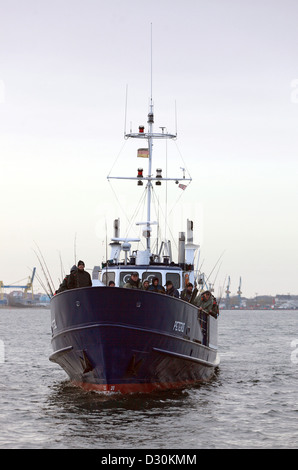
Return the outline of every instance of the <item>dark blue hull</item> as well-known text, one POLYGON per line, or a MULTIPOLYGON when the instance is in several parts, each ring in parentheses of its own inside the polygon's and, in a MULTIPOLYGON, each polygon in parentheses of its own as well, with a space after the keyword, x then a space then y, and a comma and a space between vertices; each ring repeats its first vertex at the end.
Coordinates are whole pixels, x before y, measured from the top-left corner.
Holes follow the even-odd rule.
POLYGON ((53 353, 50 358, 65 370, 72 382, 88 390, 129 393, 134 392, 149 392, 155 389, 178 388, 201 381, 209 380, 218 364, 217 343, 217 319, 210 316, 198 319, 198 311, 196 307, 184 301, 161 294, 132 289, 101 287, 91 287, 65 291, 55 296, 51 301, 52 339, 53 353))

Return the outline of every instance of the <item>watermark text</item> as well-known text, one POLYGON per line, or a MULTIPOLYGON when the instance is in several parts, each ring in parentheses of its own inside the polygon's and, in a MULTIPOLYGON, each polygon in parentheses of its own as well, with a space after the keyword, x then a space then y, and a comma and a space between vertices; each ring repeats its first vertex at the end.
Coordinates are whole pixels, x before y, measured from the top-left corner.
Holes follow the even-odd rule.
POLYGON ((5 348, 4 341, 2 340, 0 340, 0 364, 5 362, 5 348))
POLYGON ((291 95, 291 102, 297 104, 298 102, 298 79, 293 79, 291 82, 291 86, 292 90, 291 95))
POLYGON ((291 354, 291 362, 294 364, 298 364, 298 339, 295 339, 291 341, 291 348, 294 348, 291 354))
POLYGON ((5 102, 5 86, 4 81, 0 79, 0 104, 5 102))

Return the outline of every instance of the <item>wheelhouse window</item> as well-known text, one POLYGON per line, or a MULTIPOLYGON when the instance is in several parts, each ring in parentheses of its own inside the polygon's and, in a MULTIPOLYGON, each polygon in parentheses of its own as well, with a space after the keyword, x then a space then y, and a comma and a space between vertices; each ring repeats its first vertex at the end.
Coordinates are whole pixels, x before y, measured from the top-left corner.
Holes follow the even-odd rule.
POLYGON ((181 286, 180 277, 179 273, 175 273, 171 272, 170 273, 166 273, 166 281, 171 281, 173 284, 174 288, 179 289, 180 289, 181 286))
POLYGON ((108 272, 104 272, 102 276, 102 282, 106 285, 108 285, 110 281, 116 282, 115 281, 115 272, 109 271, 108 272))
POLYGON ((129 280, 131 276, 132 273, 136 271, 133 270, 131 271, 120 272, 119 287, 123 287, 129 280))
POLYGON ((160 272, 151 272, 153 271, 148 272, 144 271, 142 275, 142 282, 145 282, 143 281, 148 280, 150 285, 152 282, 153 278, 157 277, 159 281, 159 284, 162 285, 162 276, 160 272))

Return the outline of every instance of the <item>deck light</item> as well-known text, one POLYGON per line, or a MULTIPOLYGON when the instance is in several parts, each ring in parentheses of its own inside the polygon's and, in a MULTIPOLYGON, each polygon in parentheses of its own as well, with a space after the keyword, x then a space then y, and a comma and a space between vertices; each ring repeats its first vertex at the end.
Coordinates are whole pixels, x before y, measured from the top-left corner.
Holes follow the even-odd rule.
MULTIPOLYGON (((156 178, 160 178, 160 179, 162 178, 162 174, 160 173, 162 173, 162 169, 156 169, 156 178)), ((161 185, 161 181, 156 181, 155 185, 156 184, 157 185, 161 185)))
MULTIPOLYGON (((143 178, 143 170, 142 168, 138 168, 137 178, 143 178)), ((140 179, 138 182, 138 186, 142 186, 143 184, 143 183, 140 179)))

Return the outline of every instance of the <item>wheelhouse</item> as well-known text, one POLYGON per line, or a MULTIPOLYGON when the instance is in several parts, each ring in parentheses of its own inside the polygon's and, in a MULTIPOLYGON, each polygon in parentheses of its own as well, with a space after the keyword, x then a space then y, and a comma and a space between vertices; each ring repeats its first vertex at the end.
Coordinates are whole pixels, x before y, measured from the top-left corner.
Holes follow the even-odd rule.
POLYGON ((105 269, 101 274, 101 281, 104 285, 108 285, 110 281, 114 281, 117 287, 123 287, 125 283, 127 283, 130 277, 133 272, 138 272, 140 279, 142 283, 147 280, 151 285, 153 278, 157 277, 160 285, 165 285, 168 280, 172 281, 173 285, 176 289, 180 290, 184 288, 184 281, 182 269, 173 268, 169 266, 163 267, 159 266, 159 269, 148 269, 148 266, 137 266, 137 270, 135 266, 120 267, 114 266, 109 269, 105 269))
POLYGON ((92 276, 93 286, 108 286, 110 281, 114 282, 116 287, 123 287, 128 281, 133 272, 137 272, 142 283, 148 279, 150 285, 154 277, 158 278, 159 284, 165 286, 167 281, 171 281, 176 289, 180 292, 184 289, 188 282, 194 283, 203 284, 203 277, 198 275, 194 268, 194 258, 198 245, 193 244, 193 222, 187 219, 187 243, 185 243, 185 232, 179 232, 178 251, 178 264, 173 261, 170 241, 163 241, 158 254, 153 254, 148 250, 131 250, 131 246, 130 242, 135 241, 139 243, 140 239, 124 238, 120 238, 120 219, 114 220, 114 227, 115 233, 110 244, 111 248, 110 258, 101 266, 94 266, 92 276), (124 259, 121 257, 124 252, 124 259))

